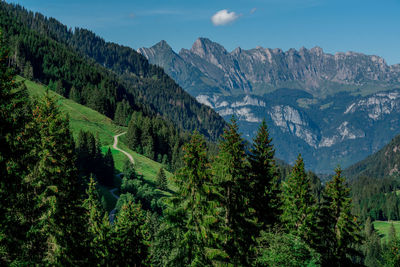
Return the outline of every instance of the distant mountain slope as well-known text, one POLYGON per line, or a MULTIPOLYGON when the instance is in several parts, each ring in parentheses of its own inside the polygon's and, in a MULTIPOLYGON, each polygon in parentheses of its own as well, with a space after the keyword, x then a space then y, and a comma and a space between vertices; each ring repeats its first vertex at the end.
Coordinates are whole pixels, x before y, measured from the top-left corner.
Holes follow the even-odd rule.
POLYGON ((277 156, 292 164, 300 152, 303 156, 307 167, 316 172, 329 173, 339 164, 346 167, 362 159, 378 150, 400 132, 400 65, 389 65, 380 57, 351 52, 328 54, 318 47, 310 49, 302 48, 298 51, 291 49, 285 52, 280 49, 257 48, 248 50, 238 48, 230 53, 222 46, 205 38, 198 38, 190 50, 184 48, 177 54, 163 41, 149 48, 137 49, 152 63, 162 66, 170 75, 199 101, 211 107, 226 119, 234 115, 238 118, 240 129, 247 139, 251 140, 260 121, 265 118, 269 126, 277 151, 277 156))
MULTIPOLYGON (((40 14, 26 11, 22 7, 0 2, 1 27, 5 29, 10 45, 13 49, 17 58, 14 62, 22 72, 28 63, 32 63, 34 78, 39 79, 37 68, 46 60, 45 64, 52 64, 46 56, 50 51, 41 51, 42 57, 33 59, 29 55, 41 50, 34 46, 35 42, 26 43, 23 35, 32 34, 20 29, 25 27, 37 35, 56 42, 55 46, 62 45, 67 49, 77 51, 82 61, 86 61, 90 58, 97 62, 98 64, 111 70, 116 74, 117 78, 137 105, 142 105, 141 109, 161 115, 183 129, 191 131, 196 129, 214 141, 220 136, 225 125, 225 121, 216 113, 208 107, 199 103, 182 89, 159 67, 149 64, 146 58, 139 54, 133 49, 105 41, 88 30, 78 28, 73 31, 53 18, 47 18, 40 14), (35 52, 29 50, 35 48, 35 52)), ((115 111, 115 104, 121 99, 115 99, 114 103, 110 100, 106 114, 112 118, 115 111)), ((102 69, 98 65, 96 69, 102 69)), ((67 86, 69 92, 70 87, 67 86)))
POLYGON ((365 176, 373 178, 382 178, 393 175, 400 175, 400 135, 399 135, 392 139, 392 141, 377 152, 369 156, 365 159, 349 167, 344 171, 344 175, 350 178, 356 178, 361 176, 365 176))

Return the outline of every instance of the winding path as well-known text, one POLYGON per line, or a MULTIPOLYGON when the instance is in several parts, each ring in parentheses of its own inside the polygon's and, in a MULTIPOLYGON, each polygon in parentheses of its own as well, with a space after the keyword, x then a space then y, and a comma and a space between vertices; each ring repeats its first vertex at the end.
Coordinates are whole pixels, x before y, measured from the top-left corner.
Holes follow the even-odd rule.
MULTIPOLYGON (((114 140, 113 147, 114 149, 119 151, 125 154, 129 159, 132 164, 134 164, 134 160, 132 156, 127 152, 119 148, 118 147, 118 137, 127 133, 125 132, 119 134, 114 136, 114 140)), ((115 208, 110 212, 109 217, 110 223, 113 224, 115 218, 116 210, 115 208)), ((118 200, 119 198, 119 196, 114 193, 119 188, 114 188, 108 191, 113 195, 113 197, 118 200)), ((120 177, 122 173, 121 173, 116 176, 120 177)))
POLYGON ((129 159, 132 164, 134 164, 134 160, 132 156, 133 155, 131 155, 127 152, 117 147, 118 143, 118 137, 127 133, 125 132, 119 134, 114 136, 114 141, 113 148, 125 154, 129 159))

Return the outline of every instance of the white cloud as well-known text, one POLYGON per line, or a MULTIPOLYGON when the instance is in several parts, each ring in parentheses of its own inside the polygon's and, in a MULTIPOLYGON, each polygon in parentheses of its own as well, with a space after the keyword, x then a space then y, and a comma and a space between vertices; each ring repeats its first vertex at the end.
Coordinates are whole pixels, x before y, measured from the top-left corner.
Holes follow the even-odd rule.
POLYGON ((250 14, 254 14, 256 12, 257 8, 252 8, 250 12, 250 14))
POLYGON ((211 18, 212 23, 216 26, 220 26, 228 24, 238 19, 240 17, 234 12, 229 12, 228 10, 224 9, 225 10, 221 10, 214 14, 211 18))

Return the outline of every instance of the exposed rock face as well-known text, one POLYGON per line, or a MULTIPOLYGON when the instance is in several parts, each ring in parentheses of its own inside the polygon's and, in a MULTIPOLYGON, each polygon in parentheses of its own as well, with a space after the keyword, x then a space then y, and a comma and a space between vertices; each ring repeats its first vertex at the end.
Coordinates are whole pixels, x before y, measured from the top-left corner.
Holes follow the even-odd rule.
POLYGON ((248 50, 237 48, 229 53, 224 47, 205 38, 198 38, 190 50, 183 49, 177 54, 163 41, 150 48, 142 48, 137 50, 148 58, 150 62, 162 66, 177 82, 200 102, 213 108, 228 120, 233 114, 238 118, 240 129, 247 139, 252 139, 260 122, 265 118, 276 146, 277 156, 291 163, 296 159, 298 153, 302 153, 308 167, 316 171, 331 172, 339 163, 343 168, 376 151, 400 132, 400 91, 395 89, 400 87, 400 64, 389 66, 382 58, 353 52, 330 54, 323 52, 322 48, 316 47, 311 49, 301 48, 299 50, 291 49, 285 52, 280 49, 274 49, 259 47, 248 50))
POLYGON ((384 116, 384 115, 391 114, 393 111, 398 112, 400 111, 400 94, 397 92, 386 92, 382 93, 379 93, 365 99, 360 100, 357 102, 353 103, 348 107, 344 113, 346 114, 350 113, 354 113, 362 111, 368 113, 368 117, 374 120, 378 120, 384 116))
POLYGON ((221 91, 226 91, 232 93, 251 93, 262 94, 271 89, 283 87, 303 89, 317 96, 323 95, 332 90, 334 86, 362 86, 373 81, 379 83, 378 87, 386 87, 391 84, 400 82, 400 69, 399 65, 388 66, 384 60, 377 56, 371 56, 353 52, 330 54, 323 52, 322 48, 318 47, 307 49, 303 47, 298 50, 292 49, 285 52, 280 49, 274 49, 259 47, 254 49, 246 50, 239 48, 229 52, 222 46, 205 38, 198 38, 190 50, 182 49, 177 56, 164 41, 148 49, 141 47, 138 51, 148 58, 151 62, 165 68, 179 84, 186 84, 187 71, 183 70, 182 66, 193 71, 193 67, 201 72, 196 74, 200 80, 205 77, 210 80, 204 82, 210 86, 210 82, 221 91), (162 55, 168 55, 162 60, 162 55), (169 55, 173 53, 173 58, 169 55))

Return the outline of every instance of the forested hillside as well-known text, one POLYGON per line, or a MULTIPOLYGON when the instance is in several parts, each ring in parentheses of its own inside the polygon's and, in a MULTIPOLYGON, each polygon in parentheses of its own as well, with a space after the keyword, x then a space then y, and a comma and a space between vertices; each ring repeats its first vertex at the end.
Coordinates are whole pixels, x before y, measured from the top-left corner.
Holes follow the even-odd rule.
POLYGON ((400 135, 399 135, 392 139, 390 143, 385 146, 377 152, 369 156, 365 159, 351 166, 344 171, 346 175, 351 178, 355 178, 361 176, 366 176, 378 178, 382 178, 393 175, 399 175, 400 163, 400 135))
MULTIPOLYGON (((358 178, 348 183, 341 169, 337 168, 332 179, 323 185, 315 174, 306 171, 303 157, 299 154, 294 165, 290 166, 276 160, 273 141, 265 120, 260 123, 253 140, 245 141, 239 130, 238 121, 233 117, 227 125, 209 109, 192 102, 164 73, 127 48, 103 42, 88 31, 70 31, 56 21, 1 2, 0 25, 0 266, 365 266, 400 266, 400 240, 393 225, 383 243, 371 220, 400 220, 398 192, 400 185, 397 177, 393 176, 375 182, 374 177, 358 178), (172 105, 173 117, 166 111, 170 106, 158 107, 156 103, 172 105), (223 129, 216 126, 225 126, 216 146, 217 133, 223 129)), ((389 152, 397 153, 397 146, 390 146, 389 152)))
POLYGON ((195 99, 185 92, 157 66, 149 64, 145 58, 130 48, 107 42, 89 31, 82 29, 71 30, 54 19, 49 19, 40 14, 29 12, 21 7, 1 2, 1 20, 0 24, 12 52, 11 61, 18 71, 53 87, 62 94, 99 111, 113 119, 118 103, 125 99, 134 110, 140 110, 148 114, 159 114, 179 127, 191 131, 196 129, 214 141, 219 137, 225 124, 224 120, 215 112, 208 107, 198 103, 195 99), (107 68, 111 69, 115 73, 109 72, 107 68))

